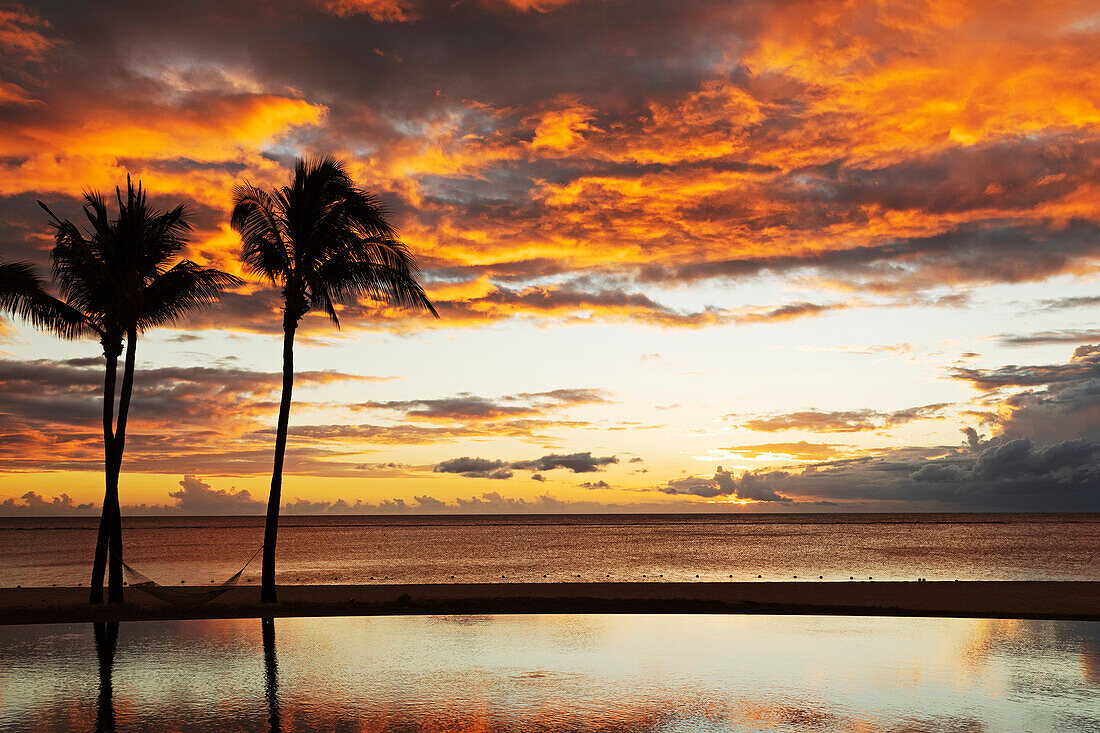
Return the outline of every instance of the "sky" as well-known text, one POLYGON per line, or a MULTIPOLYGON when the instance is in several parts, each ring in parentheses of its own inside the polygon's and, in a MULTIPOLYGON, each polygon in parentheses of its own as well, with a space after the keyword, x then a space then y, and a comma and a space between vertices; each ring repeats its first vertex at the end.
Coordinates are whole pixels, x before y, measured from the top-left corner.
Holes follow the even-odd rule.
MULTIPOLYGON (((112 191, 129 173, 143 182, 161 209, 187 204, 195 228, 185 256, 243 276, 228 212, 236 182, 271 188, 288 182, 296 156, 332 154, 344 159, 357 183, 380 197, 419 264, 439 320, 363 300, 343 306, 337 331, 321 313, 307 317, 297 335, 295 394, 283 496, 287 513, 954 511, 1100 511, 1100 205, 1100 12, 1094 2, 986 0, 695 2, 691 0, 339 0, 0 4, 0 258, 48 265, 53 233, 36 199, 76 222, 84 190, 112 191)), ((252 278, 210 310, 142 336, 121 490, 126 513, 259 513, 266 502, 280 385, 281 323, 277 289, 252 278)), ((0 321, 0 515, 93 513, 102 497, 101 351, 96 341, 62 342, 8 318, 0 321)))

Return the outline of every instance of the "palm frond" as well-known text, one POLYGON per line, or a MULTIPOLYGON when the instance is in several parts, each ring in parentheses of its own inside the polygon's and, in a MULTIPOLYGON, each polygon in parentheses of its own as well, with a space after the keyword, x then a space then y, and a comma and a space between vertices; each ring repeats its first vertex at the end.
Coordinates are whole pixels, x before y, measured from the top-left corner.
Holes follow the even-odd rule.
POLYGON ((9 312, 19 307, 22 302, 43 291, 42 281, 32 264, 24 262, 0 262, 0 309, 9 312))
POLYGON ((295 321, 310 310, 323 310, 336 327, 340 326, 335 304, 355 302, 359 297, 368 297, 398 307, 436 313, 418 281, 419 271, 410 252, 388 220, 389 213, 377 197, 354 186, 343 161, 327 156, 297 160, 291 184, 267 193, 247 184, 235 187, 232 225, 242 238, 242 257, 248 270, 282 286, 287 316, 295 321))
MULTIPOLYGON (((55 230, 55 246, 51 253, 54 279, 65 304, 84 316, 82 328, 91 329, 112 343, 124 333, 176 322, 189 310, 206 306, 215 301, 224 288, 239 284, 241 280, 217 270, 203 268, 189 261, 172 264, 173 256, 184 247, 191 228, 187 209, 181 205, 163 213, 149 206, 146 192, 139 181, 135 184, 128 175, 125 194, 116 186, 117 218, 111 218, 106 200, 96 191, 85 191, 83 211, 90 226, 86 233, 67 220, 62 220, 40 201, 55 230)), ((45 320, 40 320, 42 326, 58 331, 45 320)))
POLYGON ((189 260, 179 262, 153 279, 145 288, 143 308, 137 323, 138 330, 144 331, 154 327, 175 324, 190 311, 211 306, 216 302, 226 288, 242 285, 243 281, 232 275, 213 268, 204 268, 189 260))
POLYGON ((274 284, 284 281, 287 273, 293 266, 293 253, 284 236, 285 222, 285 207, 278 205, 275 199, 266 192, 248 184, 243 184, 234 187, 234 205, 231 216, 231 227, 239 233, 242 241, 242 260, 247 271, 269 280, 274 284))
POLYGON ((37 328, 67 339, 100 332, 83 314, 68 304, 50 295, 46 290, 42 281, 33 265, 23 262, 0 263, 0 310, 26 320, 37 328))

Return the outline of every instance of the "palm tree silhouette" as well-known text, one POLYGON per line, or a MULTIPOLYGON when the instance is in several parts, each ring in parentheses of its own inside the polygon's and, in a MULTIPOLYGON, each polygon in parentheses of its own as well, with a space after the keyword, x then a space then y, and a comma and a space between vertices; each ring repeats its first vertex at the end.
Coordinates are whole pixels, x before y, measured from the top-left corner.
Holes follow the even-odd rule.
POLYGON ((44 292, 41 279, 31 264, 24 262, 0 262, 0 311, 10 312, 27 318, 34 312, 34 304, 38 296, 44 292))
POLYGON ((53 278, 61 299, 42 292, 21 299, 22 311, 37 326, 67 339, 85 335, 98 335, 106 361, 103 401, 105 493, 92 570, 90 603, 103 603, 103 582, 110 554, 109 602, 122 602, 122 548, 118 484, 125 444, 126 429, 133 388, 137 334, 154 327, 175 323, 190 310, 215 303, 224 288, 243 283, 235 276, 185 260, 170 262, 183 247, 191 227, 183 205, 164 213, 150 208, 140 182, 135 187, 128 176, 126 200, 117 187, 118 217, 111 220, 105 200, 98 192, 85 193, 83 210, 91 226, 86 232, 55 215, 42 201, 37 202, 50 215, 55 231, 55 246, 51 253, 53 278), (125 340, 126 352, 116 418, 115 411, 118 363, 125 340))
POLYGON ((375 197, 354 185, 343 162, 328 156, 312 160, 297 159, 293 182, 269 193, 246 183, 235 187, 231 225, 242 238, 242 259, 247 271, 267 279, 283 290, 283 379, 272 476, 264 535, 261 602, 276 602, 275 558, 283 469, 293 385, 293 347, 295 332, 302 318, 313 310, 322 309, 339 329, 339 319, 334 304, 352 302, 363 296, 394 306, 426 310, 438 317, 417 279, 418 269, 411 255, 387 220, 387 213, 375 197))
POLYGON ((26 262, 0 262, 0 312, 6 312, 29 321, 33 326, 52 332, 64 338, 74 338, 96 332, 87 322, 83 315, 65 303, 49 295, 34 265, 26 262))

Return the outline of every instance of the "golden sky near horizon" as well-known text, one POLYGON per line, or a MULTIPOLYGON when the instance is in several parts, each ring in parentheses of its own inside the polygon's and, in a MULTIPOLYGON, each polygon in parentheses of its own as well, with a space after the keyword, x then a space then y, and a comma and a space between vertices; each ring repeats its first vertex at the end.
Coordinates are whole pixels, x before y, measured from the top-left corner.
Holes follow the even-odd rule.
MULTIPOLYGON (((45 2, 0 4, 0 257, 47 265, 52 234, 35 199, 76 220, 82 192, 139 177, 162 207, 187 203, 196 228, 187 256, 240 274, 237 237, 227 225, 232 186, 243 179, 268 188, 286 182, 296 155, 331 153, 346 159, 358 183, 381 196, 422 267, 438 322, 360 301, 342 308, 340 333, 316 315, 303 324, 285 498, 299 511, 435 511, 1100 509, 1096 396, 1100 333, 1093 323, 1100 235, 1100 11, 1090 2, 638 2, 591 0, 484 0, 453 5, 415 0, 159 3, 135 13, 109 2, 90 7, 45 2)), ((137 393, 123 481, 124 504, 198 512, 255 511, 266 495, 280 369, 278 293, 252 281, 179 327, 150 333, 140 342, 137 393)), ((97 344, 58 342, 14 321, 0 321, 0 513, 83 511, 101 495, 97 344)))

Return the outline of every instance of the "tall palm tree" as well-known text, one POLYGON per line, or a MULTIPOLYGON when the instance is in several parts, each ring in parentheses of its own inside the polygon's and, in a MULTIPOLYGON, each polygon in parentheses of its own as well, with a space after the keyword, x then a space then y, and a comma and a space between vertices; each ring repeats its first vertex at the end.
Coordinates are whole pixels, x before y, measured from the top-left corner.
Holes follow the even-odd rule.
POLYGON ((235 187, 231 225, 242 238, 242 259, 246 269, 281 288, 283 300, 283 378, 271 485, 267 510, 263 552, 261 602, 276 602, 275 558, 283 469, 294 376, 293 351, 295 332, 302 318, 313 310, 323 310, 338 329, 339 320, 335 305, 366 297, 392 306, 425 310, 437 315, 417 279, 419 272, 413 258, 387 219, 387 213, 376 197, 354 186, 343 162, 328 156, 312 160, 297 160, 292 184, 267 192, 246 183, 235 187))
POLYGON ((85 193, 83 210, 91 226, 86 232, 55 215, 42 201, 38 203, 50 215, 55 231, 55 246, 51 253, 53 279, 61 297, 56 299, 43 291, 22 300, 22 311, 34 324, 63 337, 98 335, 106 362, 103 401, 105 493, 92 571, 90 602, 103 603, 103 582, 110 555, 109 602, 122 602, 122 545, 118 486, 125 444, 127 423, 133 388, 138 334, 154 327, 175 323, 189 311, 215 303, 224 288, 242 283, 238 278, 216 269, 204 268, 189 260, 171 262, 185 244, 191 227, 183 205, 165 213, 153 209, 148 204, 140 182, 135 187, 128 177, 125 201, 117 187, 118 217, 111 220, 104 196, 94 192, 85 193), (121 387, 117 383, 118 361, 126 344, 121 387), (115 415, 116 389, 118 409, 115 415))

